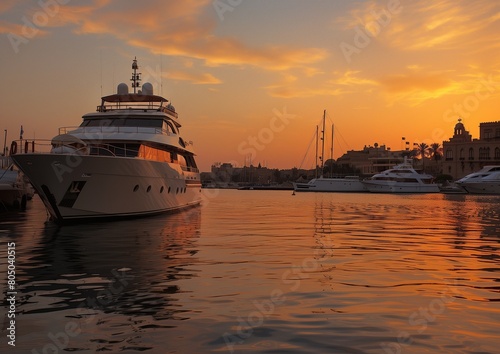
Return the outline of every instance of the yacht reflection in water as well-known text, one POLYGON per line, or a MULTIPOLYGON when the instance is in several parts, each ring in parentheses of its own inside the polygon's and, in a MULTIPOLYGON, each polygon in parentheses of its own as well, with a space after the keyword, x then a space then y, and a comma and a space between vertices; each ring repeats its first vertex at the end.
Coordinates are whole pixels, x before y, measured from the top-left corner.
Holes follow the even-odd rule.
POLYGON ((172 296, 180 291, 179 280, 189 279, 198 275, 194 266, 197 262, 197 245, 201 216, 199 207, 179 213, 135 220, 59 227, 48 223, 38 244, 32 245, 31 258, 21 262, 28 265, 26 271, 18 276, 19 291, 23 296, 18 307, 24 316, 32 314, 63 311, 66 318, 74 318, 83 322, 90 316, 111 314, 131 316, 151 316, 155 320, 143 325, 151 327, 159 320, 172 319, 182 319, 188 316, 181 307, 172 305, 172 296))

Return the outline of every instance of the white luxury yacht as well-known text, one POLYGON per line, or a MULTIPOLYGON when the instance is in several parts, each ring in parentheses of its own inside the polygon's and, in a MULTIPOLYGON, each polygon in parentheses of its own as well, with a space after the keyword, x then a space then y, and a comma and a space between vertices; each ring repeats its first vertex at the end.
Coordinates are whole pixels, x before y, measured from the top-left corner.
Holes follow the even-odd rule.
POLYGON ((477 194, 500 194, 500 166, 486 166, 479 171, 468 175, 456 181, 456 184, 460 186, 465 189, 468 193, 477 194))
POLYGON ((78 127, 59 129, 59 135, 53 138, 46 152, 40 153, 36 151, 44 145, 39 140, 31 142, 25 141, 13 142, 11 148, 12 159, 19 168, 31 181, 52 217, 59 222, 81 219, 94 218, 140 216, 170 211, 201 204, 201 182, 191 143, 183 139, 178 132, 181 126, 174 108, 165 98, 153 94, 153 86, 147 82, 136 92, 140 81, 137 60, 133 59, 132 93, 129 93, 128 84, 120 83, 116 94, 103 97, 95 113, 84 114, 82 124, 78 127), (18 143, 25 150, 17 152, 18 143))
POLYGON ((426 174, 419 174, 405 158, 404 162, 391 168, 362 181, 363 183, 370 192, 389 193, 432 193, 439 192, 439 188, 437 184, 433 183, 433 176, 426 174))

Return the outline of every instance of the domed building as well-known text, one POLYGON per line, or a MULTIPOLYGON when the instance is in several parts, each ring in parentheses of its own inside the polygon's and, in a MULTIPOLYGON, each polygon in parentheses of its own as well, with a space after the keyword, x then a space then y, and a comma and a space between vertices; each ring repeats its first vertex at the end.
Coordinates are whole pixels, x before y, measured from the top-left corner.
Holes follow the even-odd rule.
POLYGON ((466 175, 479 170, 483 167, 489 165, 500 165, 500 121, 480 123, 480 135, 479 139, 473 139, 470 133, 466 130, 461 118, 459 118, 457 124, 455 125, 453 137, 448 141, 443 142, 444 161, 443 162, 443 173, 451 175, 456 179, 460 178, 466 175))

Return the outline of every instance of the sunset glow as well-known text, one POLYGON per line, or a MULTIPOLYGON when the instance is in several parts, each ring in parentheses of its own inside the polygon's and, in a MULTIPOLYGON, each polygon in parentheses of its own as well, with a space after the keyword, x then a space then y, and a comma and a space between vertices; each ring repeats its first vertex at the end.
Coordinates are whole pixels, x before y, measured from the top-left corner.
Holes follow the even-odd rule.
MULTIPOLYGON (((183 1, 53 0, 27 1, 7 0, 0 3, 0 25, 3 81, 0 90, 3 100, 0 129, 8 129, 7 144, 19 137, 20 125, 24 127, 24 138, 53 138, 59 127, 80 125, 82 114, 94 111, 102 96, 114 93, 119 82, 130 83, 131 61, 137 57, 144 82, 152 82, 155 92, 170 100, 179 113, 183 138, 194 143, 201 171, 207 171, 214 162, 231 162, 240 166, 250 161, 274 168, 299 167, 324 109, 336 127, 335 156, 376 143, 399 150, 402 136, 413 142, 441 142, 452 137, 454 124, 460 116, 474 138, 479 136, 479 122, 499 121, 500 73, 500 2, 491 0, 414 2, 401 0, 365 1, 274 0, 267 1, 189 0, 183 1)), ((312 168, 310 159, 302 168, 312 168)))

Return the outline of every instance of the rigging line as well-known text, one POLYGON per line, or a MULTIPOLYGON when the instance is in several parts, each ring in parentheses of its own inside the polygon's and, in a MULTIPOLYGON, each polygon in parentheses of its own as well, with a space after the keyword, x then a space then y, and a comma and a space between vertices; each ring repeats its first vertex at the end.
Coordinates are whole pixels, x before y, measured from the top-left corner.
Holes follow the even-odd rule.
POLYGON ((301 169, 304 162, 309 152, 311 145, 315 138, 316 134, 316 132, 313 133, 315 134, 313 134, 309 143, 305 154, 303 159, 302 159, 301 163, 299 167, 299 169, 301 169))
MULTIPOLYGON (((341 137, 343 143, 344 143, 346 147, 350 149, 350 147, 346 140, 345 140, 338 127, 339 126, 335 126, 335 133, 336 131, 335 137, 340 136, 340 139, 341 137)), ((339 144, 340 149, 343 155, 345 153, 342 148, 342 146, 343 145, 339 144)), ((342 143, 338 140, 337 138, 337 142, 340 143, 342 143)))
POLYGON ((3 178, 5 174, 6 174, 8 170, 12 168, 14 165, 12 162, 4 171, 0 177, 1 178, 3 178))

